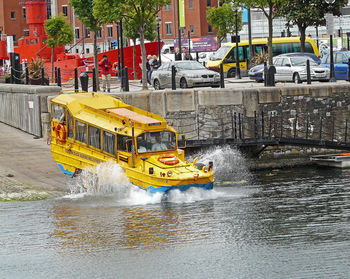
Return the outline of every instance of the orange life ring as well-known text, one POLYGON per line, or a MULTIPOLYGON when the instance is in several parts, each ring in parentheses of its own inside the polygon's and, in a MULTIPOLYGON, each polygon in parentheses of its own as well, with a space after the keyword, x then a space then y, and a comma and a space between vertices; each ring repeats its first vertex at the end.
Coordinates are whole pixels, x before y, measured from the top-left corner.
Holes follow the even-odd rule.
POLYGON ((168 165, 175 165, 179 163, 179 159, 174 155, 168 154, 163 154, 158 157, 158 160, 162 163, 168 165))
POLYGON ((350 153, 340 153, 340 156, 350 156, 350 153))
POLYGON ((64 143, 66 140, 66 130, 64 125, 60 124, 59 123, 56 127, 56 138, 59 142, 64 143), (60 130, 62 130, 62 135, 61 137, 60 130))

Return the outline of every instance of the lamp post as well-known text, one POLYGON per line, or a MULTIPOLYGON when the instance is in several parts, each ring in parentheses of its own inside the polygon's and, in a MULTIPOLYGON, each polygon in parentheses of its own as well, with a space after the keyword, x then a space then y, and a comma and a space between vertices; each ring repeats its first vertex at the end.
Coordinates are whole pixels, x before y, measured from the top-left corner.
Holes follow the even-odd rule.
POLYGON ((238 35, 238 11, 236 7, 235 12, 235 28, 236 46, 236 71, 235 78, 237 79, 241 79, 240 66, 239 56, 238 35))
POLYGON ((159 67, 161 64, 161 54, 160 39, 160 30, 161 18, 159 17, 156 18, 157 26, 156 24, 157 28, 158 42, 158 51, 159 63, 159 67))
MULTIPOLYGON (((336 82, 334 67, 334 61, 333 46, 333 22, 330 24, 332 25, 331 27, 327 27, 331 29, 331 32, 329 33, 330 39, 330 82, 336 82)), ((336 1, 334 0, 325 0, 329 7, 336 1)), ((333 12, 331 15, 333 16, 333 12)), ((333 18, 332 19, 333 21, 333 18)), ((329 26, 329 23, 328 24, 329 26)))

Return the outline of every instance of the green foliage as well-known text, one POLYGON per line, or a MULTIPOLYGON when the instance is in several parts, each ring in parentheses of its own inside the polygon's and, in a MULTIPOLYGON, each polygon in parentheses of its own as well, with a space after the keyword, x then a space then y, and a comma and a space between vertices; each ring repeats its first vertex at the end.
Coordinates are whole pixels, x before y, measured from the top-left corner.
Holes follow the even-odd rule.
MULTIPOLYGON (((31 78, 41 78, 42 72, 41 74, 41 69, 44 68, 45 60, 38 57, 36 59, 32 58, 32 60, 28 62, 28 66, 29 76, 31 78)), ((45 75, 47 78, 47 75, 45 71, 45 75)), ((23 78, 25 75, 24 73, 24 75, 23 78)))
POLYGON ((71 27, 66 21, 64 16, 60 14, 56 17, 51 18, 45 22, 45 30, 48 35, 47 46, 51 48, 55 46, 61 46, 69 43, 73 41, 74 37, 73 31, 71 27))
MULTIPOLYGON (((220 43, 226 38, 227 34, 236 32, 235 31, 235 12, 232 8, 230 4, 226 3, 220 7, 214 8, 216 7, 209 8, 207 11, 207 20, 212 24, 214 28, 218 30, 217 36, 220 43)), ((242 13, 238 11, 238 30, 239 32, 242 28, 242 13)))
POLYGON ((101 24, 97 18, 95 16, 93 12, 94 0, 70 0, 70 4, 74 7, 74 11, 77 16, 78 16, 79 20, 91 30, 96 33, 100 28, 101 24))

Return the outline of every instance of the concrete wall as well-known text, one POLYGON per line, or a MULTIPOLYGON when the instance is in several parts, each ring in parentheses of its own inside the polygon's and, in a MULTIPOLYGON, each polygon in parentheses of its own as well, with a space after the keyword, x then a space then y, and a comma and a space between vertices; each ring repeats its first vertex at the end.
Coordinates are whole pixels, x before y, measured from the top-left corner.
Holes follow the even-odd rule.
POLYGON ((46 138, 50 127, 50 122, 49 111, 47 101, 48 96, 57 95, 62 88, 55 86, 38 86, 26 85, 4 84, 0 84, 0 121, 4 123, 20 129, 36 136, 46 138))

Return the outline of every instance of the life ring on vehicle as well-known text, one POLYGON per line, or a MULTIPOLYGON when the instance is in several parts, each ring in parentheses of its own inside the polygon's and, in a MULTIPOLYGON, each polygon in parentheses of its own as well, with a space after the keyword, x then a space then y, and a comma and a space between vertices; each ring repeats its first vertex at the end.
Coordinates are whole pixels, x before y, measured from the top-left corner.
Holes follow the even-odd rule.
POLYGON ((66 140, 66 130, 64 125, 60 124, 59 123, 56 127, 56 138, 59 142, 64 143, 66 140), (60 134, 60 130, 62 130, 62 135, 60 134))
POLYGON ((163 154, 158 157, 158 161, 159 161, 164 164, 169 165, 175 165, 179 163, 179 159, 174 155, 167 154, 163 154))
POLYGON ((340 153, 340 156, 350 156, 350 153, 340 153))

